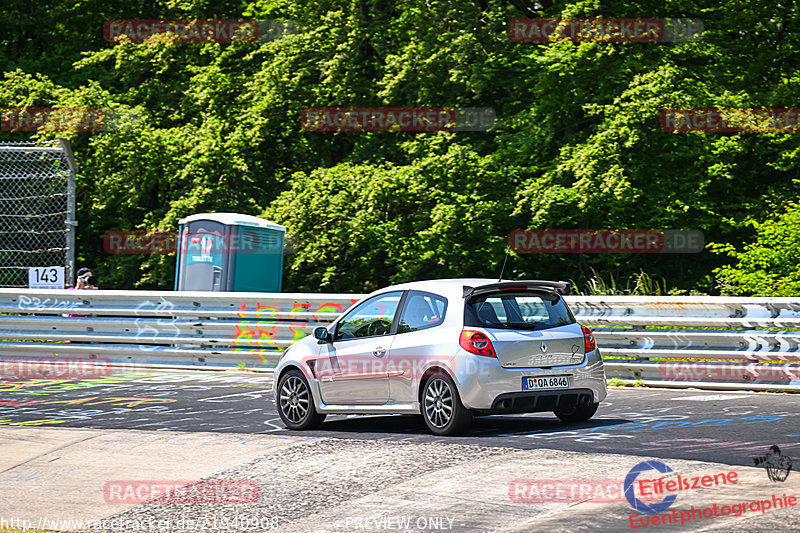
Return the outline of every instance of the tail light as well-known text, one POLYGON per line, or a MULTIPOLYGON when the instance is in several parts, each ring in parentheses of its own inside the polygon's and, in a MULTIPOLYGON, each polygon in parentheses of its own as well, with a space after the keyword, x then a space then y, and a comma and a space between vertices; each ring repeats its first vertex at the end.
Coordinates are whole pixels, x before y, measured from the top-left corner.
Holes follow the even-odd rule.
POLYGON ((471 330, 462 330, 459 341, 460 346, 467 351, 474 354, 490 357, 497 357, 490 339, 482 332, 471 330))
POLYGON ((597 346, 595 337, 592 331, 588 328, 584 326, 581 326, 582 331, 584 336, 585 344, 585 353, 595 350, 597 346))

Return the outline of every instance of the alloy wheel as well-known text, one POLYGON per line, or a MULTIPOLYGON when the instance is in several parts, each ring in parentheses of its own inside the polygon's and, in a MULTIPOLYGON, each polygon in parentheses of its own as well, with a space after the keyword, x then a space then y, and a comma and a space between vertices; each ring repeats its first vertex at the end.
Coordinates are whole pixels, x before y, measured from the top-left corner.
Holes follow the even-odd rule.
POLYGON ((452 417, 454 400, 452 391, 449 384, 445 380, 437 378, 431 381, 426 388, 424 403, 424 407, 426 415, 431 424, 437 428, 441 428, 447 425, 452 417))
POLYGON ((291 376, 284 381, 280 394, 280 407, 284 416, 290 421, 298 424, 302 422, 308 414, 309 408, 309 392, 305 383, 298 376, 291 376))

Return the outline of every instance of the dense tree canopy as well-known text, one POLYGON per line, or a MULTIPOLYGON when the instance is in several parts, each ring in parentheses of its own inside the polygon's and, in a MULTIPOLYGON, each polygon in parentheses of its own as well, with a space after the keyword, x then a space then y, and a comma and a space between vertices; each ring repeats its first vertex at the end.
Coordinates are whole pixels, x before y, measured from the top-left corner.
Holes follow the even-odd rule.
MULTIPOLYGON (((796 3, 713 0, 535 2, 531 0, 307 0, 206 1, 6 0, 0 20, 1 107, 98 107, 116 118, 112 128, 91 132, 38 132, 37 137, 69 137, 79 165, 79 262, 94 265, 104 288, 172 288, 174 256, 106 255, 101 240, 106 230, 174 230, 180 217, 199 212, 232 211, 263 216, 288 227, 292 245, 285 269, 286 290, 362 291, 405 279, 499 274, 510 230, 529 228, 600 228, 701 229, 711 247, 697 254, 521 254, 510 257, 506 276, 572 279, 583 285, 594 273, 622 279, 643 271, 674 289, 747 294, 789 295, 798 287, 798 133, 742 132, 666 132, 658 125, 661 109, 792 107, 800 100, 800 9, 796 3), (306 132, 299 123, 302 109, 328 106, 416 106, 491 107, 498 117, 494 128, 484 132, 306 132), (506 33, 509 20, 536 17, 588 18, 687 17, 703 19, 706 28, 700 41, 676 43, 618 42, 514 43, 506 33), (191 44, 158 37, 144 43, 104 41, 103 24, 109 19, 291 19, 298 32, 265 42, 191 44)), ((0 139, 21 141, 31 134, 3 131, 0 139)))

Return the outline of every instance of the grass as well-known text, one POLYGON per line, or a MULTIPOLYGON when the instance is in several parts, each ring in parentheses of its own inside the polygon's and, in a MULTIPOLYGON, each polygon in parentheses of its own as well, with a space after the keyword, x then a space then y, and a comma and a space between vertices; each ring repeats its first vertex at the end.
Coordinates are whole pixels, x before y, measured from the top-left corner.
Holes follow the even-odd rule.
POLYGON ((607 381, 608 386, 626 387, 647 388, 647 386, 643 384, 643 380, 631 381, 624 380, 617 378, 613 378, 607 381))
POLYGON ((684 295, 708 295, 699 291, 693 290, 689 291, 676 288, 668 288, 664 278, 654 279, 642 270, 626 279, 624 288, 610 273, 608 281, 604 279, 595 269, 591 268, 593 276, 584 284, 584 290, 581 290, 579 285, 574 280, 570 280, 577 295, 589 296, 600 295, 643 295, 647 296, 684 295))

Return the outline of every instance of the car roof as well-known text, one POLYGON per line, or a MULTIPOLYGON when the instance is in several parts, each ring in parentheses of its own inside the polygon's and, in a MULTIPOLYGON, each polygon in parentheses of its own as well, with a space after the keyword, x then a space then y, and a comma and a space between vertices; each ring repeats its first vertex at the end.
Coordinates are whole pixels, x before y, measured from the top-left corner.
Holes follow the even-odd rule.
POLYGON ((380 292, 387 290, 407 290, 411 289, 420 290, 430 290, 435 289, 446 290, 454 288, 462 288, 464 285, 469 286, 482 285, 490 283, 496 283, 497 279, 481 278, 454 278, 450 279, 444 279, 424 280, 402 283, 381 289, 380 292))
MULTIPOLYGON (((497 284, 498 280, 495 278, 452 278, 448 279, 441 279, 414 281, 390 286, 373 292, 371 295, 393 290, 416 290, 432 292, 450 296, 455 295, 462 296, 464 287, 478 287, 486 285, 497 284)), ((502 280, 503 283, 509 283, 529 281, 532 280, 502 280)))

